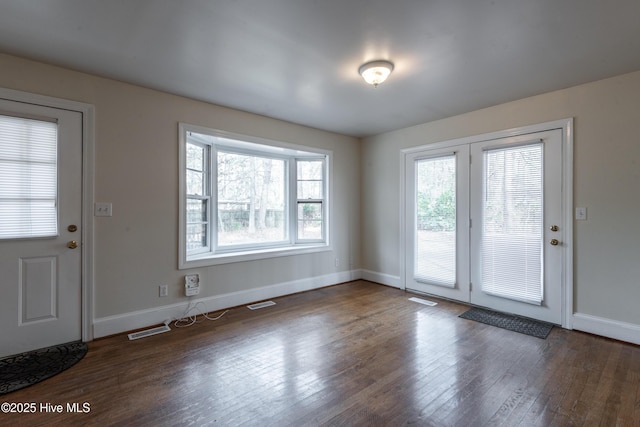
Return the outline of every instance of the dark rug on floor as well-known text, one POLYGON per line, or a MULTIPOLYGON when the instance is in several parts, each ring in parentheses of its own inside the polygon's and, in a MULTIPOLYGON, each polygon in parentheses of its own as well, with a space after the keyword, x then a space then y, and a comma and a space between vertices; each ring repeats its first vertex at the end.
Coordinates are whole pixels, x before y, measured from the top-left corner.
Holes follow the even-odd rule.
POLYGON ((84 357, 88 349, 85 343, 79 342, 72 342, 23 353, 5 358, 0 360, 0 396, 5 394, 21 389, 39 382, 51 377, 71 367, 84 357))
POLYGON ((474 307, 458 316, 462 318, 472 320, 493 326, 528 335, 543 339, 547 337, 553 328, 552 324, 512 315, 474 307))

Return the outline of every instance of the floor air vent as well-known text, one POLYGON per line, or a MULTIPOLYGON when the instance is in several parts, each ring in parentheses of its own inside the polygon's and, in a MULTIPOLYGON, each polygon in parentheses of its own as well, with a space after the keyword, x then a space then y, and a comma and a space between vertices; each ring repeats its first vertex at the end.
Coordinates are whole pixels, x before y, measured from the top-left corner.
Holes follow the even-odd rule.
POLYGON ((254 304, 248 305, 247 308, 254 310, 259 309, 270 306, 275 305, 276 303, 272 301, 264 301, 266 302, 262 302, 254 304))
POLYGON ((146 330, 141 331, 134 333, 128 334, 129 340, 134 340, 162 333, 167 332, 171 330, 167 325, 157 327, 146 330))
POLYGON ((430 306, 434 306, 438 304, 437 303, 432 301, 427 300, 415 297, 412 297, 408 300, 415 302, 426 305, 430 306))

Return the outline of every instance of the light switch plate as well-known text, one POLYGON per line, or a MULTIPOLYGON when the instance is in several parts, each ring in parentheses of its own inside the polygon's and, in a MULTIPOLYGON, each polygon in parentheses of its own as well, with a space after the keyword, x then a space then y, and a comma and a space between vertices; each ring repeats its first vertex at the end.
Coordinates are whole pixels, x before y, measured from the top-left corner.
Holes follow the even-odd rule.
POLYGON ((585 207, 577 207, 575 210, 575 219, 578 220, 586 220, 587 218, 587 208, 585 207))
POLYGON ((106 217, 111 217, 112 215, 112 203, 104 203, 100 202, 102 203, 95 203, 95 207, 94 214, 97 218, 99 216, 106 217))

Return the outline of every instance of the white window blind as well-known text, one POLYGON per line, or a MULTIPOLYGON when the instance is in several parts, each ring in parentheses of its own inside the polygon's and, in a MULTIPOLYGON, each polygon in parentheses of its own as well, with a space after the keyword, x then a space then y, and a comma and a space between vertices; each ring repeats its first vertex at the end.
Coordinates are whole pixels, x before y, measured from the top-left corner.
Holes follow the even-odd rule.
POLYGON ((484 154, 485 165, 482 236, 482 290, 489 294, 534 304, 541 304, 543 297, 542 251, 543 245, 543 143, 534 143, 522 146, 487 150, 484 154))
POLYGON ((456 282, 456 156, 453 154, 441 157, 416 160, 416 181, 415 256, 415 269, 414 276, 416 281, 450 287, 454 287, 456 282))
POLYGON ((0 239, 56 236, 57 231, 57 123, 27 118, 0 115, 0 239))

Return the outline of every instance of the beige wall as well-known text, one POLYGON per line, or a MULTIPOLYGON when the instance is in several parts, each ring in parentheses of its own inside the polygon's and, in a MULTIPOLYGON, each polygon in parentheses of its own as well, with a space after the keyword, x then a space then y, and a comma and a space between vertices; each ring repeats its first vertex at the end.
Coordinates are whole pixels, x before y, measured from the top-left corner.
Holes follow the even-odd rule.
POLYGON ((640 98, 640 72, 629 74, 513 102, 442 120, 411 127, 365 139, 362 148, 363 189, 362 200, 363 222, 363 269, 400 277, 399 238, 399 173, 400 150, 426 144, 561 119, 574 117, 574 206, 588 207, 588 220, 574 222, 574 307, 576 312, 611 320, 640 325, 640 98))
POLYGON ((186 301, 182 287, 184 274, 200 272, 203 289, 199 297, 218 295, 350 270, 349 258, 356 269, 360 263, 359 199, 360 195, 360 140, 201 102, 107 79, 6 55, 0 55, 0 87, 57 97, 95 105, 95 201, 113 203, 113 218, 95 218, 95 318, 101 318, 186 301), (182 122, 330 150, 334 152, 334 179, 332 240, 334 251, 178 271, 178 122, 182 122), (158 298, 158 284, 169 284, 170 297, 158 298), (340 258, 340 267, 335 267, 335 257, 340 258))
POLYGON ((114 217, 95 219, 95 317, 100 318, 182 302, 181 284, 185 273, 198 272, 204 285, 203 298, 357 268, 392 276, 400 276, 399 247, 399 173, 400 149, 430 143, 571 117, 575 117, 574 206, 587 206, 589 221, 574 223, 575 309, 579 313, 640 325, 640 258, 639 254, 640 228, 636 220, 640 211, 640 140, 637 130, 640 119, 640 72, 587 84, 368 138, 363 141, 209 104, 40 63, 0 54, 0 87, 74 100, 96 105, 96 130, 95 201, 113 202, 114 217), (334 251, 181 271, 177 270, 178 211, 177 166, 177 125, 178 121, 304 145, 334 150, 334 251), (170 297, 158 298, 158 284, 170 285, 170 297), (336 256, 341 260, 340 268, 333 265, 336 256))

